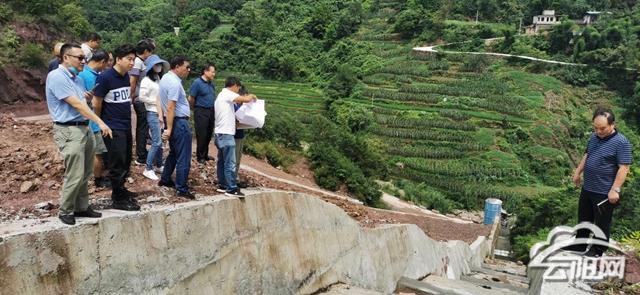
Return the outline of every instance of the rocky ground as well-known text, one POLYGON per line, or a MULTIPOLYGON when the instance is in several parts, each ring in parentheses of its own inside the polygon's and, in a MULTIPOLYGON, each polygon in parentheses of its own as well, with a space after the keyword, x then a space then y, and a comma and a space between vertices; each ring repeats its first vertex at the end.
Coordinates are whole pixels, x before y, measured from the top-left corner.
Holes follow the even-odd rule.
MULTIPOLYGON (((40 124, 18 120, 8 115, 0 115, 0 222, 27 218, 38 219, 55 216, 57 212, 64 171, 63 160, 53 140, 52 124, 40 124)), ((251 186, 298 192, 310 194, 337 205, 365 227, 373 227, 383 224, 413 223, 418 226, 431 237, 438 240, 462 240, 471 244, 478 236, 489 234, 490 227, 479 224, 462 224, 427 216, 371 208, 342 198, 338 198, 316 191, 320 189, 313 180, 313 174, 303 158, 286 172, 271 166, 264 161, 245 155, 241 163, 270 176, 268 177, 241 169, 240 179, 251 186), (295 185, 275 179, 282 179, 299 184, 295 185)), ((128 178, 127 188, 140 194, 140 203, 144 205, 166 204, 188 202, 186 199, 174 197, 172 189, 158 187, 156 183, 142 176, 144 166, 131 166, 132 175, 128 178)), ((215 190, 217 180, 214 160, 204 165, 198 164, 192 156, 192 168, 190 174, 189 185, 196 195, 213 195, 218 194, 215 190)), ((110 189, 95 188, 91 180, 89 186, 91 204, 99 209, 110 207, 110 189)), ((212 143, 210 154, 215 155, 215 148, 212 143)))

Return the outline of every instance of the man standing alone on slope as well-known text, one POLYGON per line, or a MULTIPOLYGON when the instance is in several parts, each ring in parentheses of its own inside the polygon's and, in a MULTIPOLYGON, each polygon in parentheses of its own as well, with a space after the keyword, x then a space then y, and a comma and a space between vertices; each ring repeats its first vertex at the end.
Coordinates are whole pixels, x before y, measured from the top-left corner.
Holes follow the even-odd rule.
MULTIPOLYGON (((573 181, 576 186, 580 186, 580 174, 584 171, 584 184, 580 195, 578 211, 578 222, 594 223, 605 233, 607 243, 610 235, 610 225, 612 218, 614 205, 620 200, 620 189, 626 179, 632 158, 631 146, 627 138, 615 129, 615 116, 611 110, 598 108, 595 112, 592 119, 595 132, 591 135, 586 152, 573 176, 573 181), (602 212, 598 209, 598 204, 606 199, 610 202, 610 209, 602 212)), ((583 255, 593 258, 601 257, 607 247, 595 244, 583 255)), ((564 249, 580 252, 586 252, 587 244, 576 244, 564 249)), ((576 238, 588 238, 590 233, 589 229, 581 229, 577 231, 576 238)))
POLYGON ((236 132, 236 121, 234 103, 246 103, 257 100, 256 96, 252 94, 241 96, 238 93, 242 86, 240 80, 235 77, 228 77, 225 82, 225 87, 218 95, 215 101, 215 137, 214 141, 218 151, 217 175, 218 177, 218 191, 224 193, 229 196, 236 196, 240 198, 244 198, 244 195, 237 186, 236 181, 236 170, 235 141, 234 136, 236 132))
POLYGON ((141 207, 134 201, 138 194, 128 191, 125 187, 125 178, 131 164, 132 154, 132 148, 130 82, 128 73, 133 66, 135 57, 135 49, 131 45, 125 44, 117 47, 114 51, 115 63, 113 67, 100 74, 95 82, 99 84, 95 90, 93 104, 95 113, 100 116, 113 131, 113 139, 105 138, 105 142, 108 152, 109 179, 111 179, 113 208, 128 211, 138 211, 141 207))
POLYGON ((190 65, 187 58, 179 55, 170 60, 170 66, 171 70, 163 76, 159 84, 160 90, 160 98, 167 128, 165 132, 161 137, 165 140, 169 140, 170 151, 166 159, 161 178, 157 185, 177 188, 176 196, 191 199, 195 199, 195 197, 189 190, 187 183, 191 165, 192 137, 189 124, 190 109, 185 90, 182 85, 182 79, 187 77, 190 71, 190 65), (176 173, 175 182, 170 179, 175 169, 176 173))
POLYGON ((214 111, 215 89, 212 81, 215 76, 215 67, 210 63, 204 63, 202 76, 192 82, 188 99, 190 106, 194 108, 194 121, 197 144, 196 154, 198 163, 205 164, 205 161, 214 160, 209 154, 209 144, 213 135, 214 123, 214 111))
POLYGON ((86 117, 98 124, 103 136, 111 136, 112 131, 98 116, 93 113, 86 103, 86 99, 92 96, 92 92, 87 92, 83 80, 75 74, 83 70, 84 58, 81 46, 74 44, 66 44, 61 47, 62 64, 47 76, 46 87, 46 98, 50 114, 54 122, 54 139, 64 159, 65 171, 59 210, 59 219, 64 223, 70 225, 75 224, 75 217, 86 217, 97 218, 103 215, 94 211, 89 207, 88 200, 89 196, 88 187, 88 182, 93 171, 93 158, 95 142, 93 133, 88 124, 86 117))

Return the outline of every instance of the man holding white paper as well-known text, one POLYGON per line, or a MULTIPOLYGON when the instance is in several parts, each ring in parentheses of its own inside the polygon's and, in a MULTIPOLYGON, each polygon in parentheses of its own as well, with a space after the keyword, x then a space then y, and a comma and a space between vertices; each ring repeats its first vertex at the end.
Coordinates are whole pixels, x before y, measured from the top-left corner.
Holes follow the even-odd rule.
POLYGON ((236 120, 234 103, 246 103, 257 100, 256 96, 252 94, 241 96, 238 93, 242 86, 240 80, 235 77, 228 77, 225 82, 225 87, 217 96, 214 107, 215 113, 214 142, 218 150, 217 172, 218 178, 218 191, 223 192, 228 196, 236 196, 244 199, 244 195, 237 186, 236 181, 235 146, 236 120))

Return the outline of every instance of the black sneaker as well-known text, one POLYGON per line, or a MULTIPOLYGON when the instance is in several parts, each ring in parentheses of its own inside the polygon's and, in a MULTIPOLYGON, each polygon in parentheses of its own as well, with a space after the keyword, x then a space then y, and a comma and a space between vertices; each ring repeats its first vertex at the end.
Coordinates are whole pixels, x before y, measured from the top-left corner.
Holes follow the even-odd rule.
POLYGON ((240 188, 247 188, 248 186, 247 184, 243 182, 239 182, 238 184, 237 182, 237 187, 240 188))
POLYGON ((139 195, 138 193, 132 192, 126 189, 125 190, 124 195, 128 198, 132 199, 136 199, 139 195))
POLYGON ((196 161, 199 162, 197 163, 204 165, 206 165, 206 160, 204 159, 200 159, 196 161))
POLYGON ((205 158, 206 161, 211 161, 215 160, 215 158, 209 155, 208 154, 205 158))
POLYGON ((125 200, 123 201, 113 202, 112 206, 113 208, 114 209, 128 211, 139 211, 141 207, 137 204, 129 200, 125 200))
POLYGON ((88 208, 84 211, 78 212, 74 212, 74 216, 77 217, 99 218, 102 217, 102 213, 97 212, 92 209, 91 207, 86 207, 88 208))
POLYGON ((61 215, 61 214, 58 216, 62 223, 69 225, 75 225, 76 222, 75 219, 74 215, 70 214, 66 215, 61 215))
POLYGON ((181 197, 193 200, 196 198, 195 195, 189 192, 187 192, 177 191, 176 194, 177 197, 181 197))
POLYGON ((94 185, 95 187, 108 188, 112 188, 111 182, 106 179, 102 177, 100 177, 94 179, 94 185))
POLYGON ((167 182, 163 182, 161 179, 158 183, 158 186, 163 186, 173 188, 175 188, 175 182, 171 180, 172 181, 167 182))
POLYGON ((226 197, 227 196, 234 196, 239 198, 244 199, 245 195, 242 193, 241 193, 240 189, 237 188, 231 191, 227 192, 225 192, 226 197))
POLYGON ((226 187, 218 185, 216 191, 222 193, 226 193, 226 187))

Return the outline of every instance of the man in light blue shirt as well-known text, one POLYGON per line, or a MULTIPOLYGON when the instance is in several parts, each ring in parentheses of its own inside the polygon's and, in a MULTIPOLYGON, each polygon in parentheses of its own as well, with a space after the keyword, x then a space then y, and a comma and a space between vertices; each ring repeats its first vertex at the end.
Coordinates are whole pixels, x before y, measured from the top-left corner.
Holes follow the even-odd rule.
POLYGON ((85 57, 80 46, 76 44, 64 44, 60 50, 61 65, 47 76, 46 87, 46 95, 48 108, 54 123, 54 139, 64 159, 65 172, 59 211, 59 219, 64 223, 70 225, 75 224, 75 217, 82 217, 99 218, 102 214, 92 210, 88 204, 88 182, 93 171, 93 158, 95 142, 92 130, 89 128, 87 118, 98 124, 103 136, 111 136, 112 131, 88 106, 86 100, 94 96, 91 91, 87 92, 82 78, 78 77, 77 73, 83 70, 85 57))
POLYGON ((188 76, 190 69, 189 60, 185 57, 179 55, 170 60, 171 71, 164 75, 159 83, 160 91, 160 96, 167 129, 161 138, 169 141, 170 151, 165 161, 164 169, 160 180, 158 184, 160 186, 175 187, 177 196, 195 200, 195 196, 188 190, 187 181, 190 170, 192 146, 192 136, 189 124, 190 109, 185 90, 182 85, 182 79, 188 76), (175 169, 176 177, 175 182, 170 178, 175 169))
MULTIPOLYGON (((104 49, 99 49, 93 54, 91 59, 84 67, 83 71, 77 75, 83 79, 87 91, 93 89, 96 84, 96 80, 99 72, 101 72, 109 68, 109 55, 104 49)), ((111 188, 111 183, 102 177, 103 159, 102 154, 107 152, 107 150, 99 128, 97 124, 90 122, 91 128, 94 134, 95 141, 94 160, 94 167, 93 171, 94 177, 94 185, 97 187, 111 188)))

